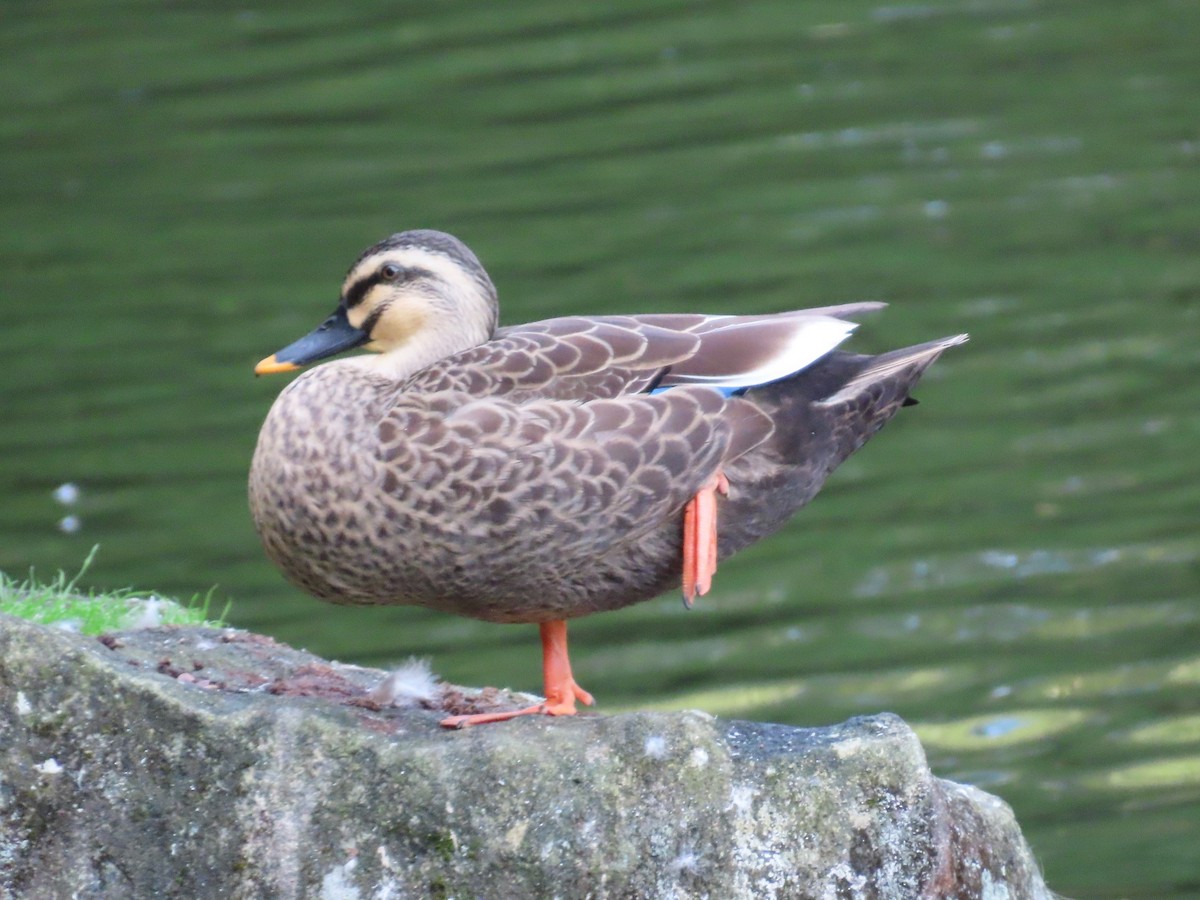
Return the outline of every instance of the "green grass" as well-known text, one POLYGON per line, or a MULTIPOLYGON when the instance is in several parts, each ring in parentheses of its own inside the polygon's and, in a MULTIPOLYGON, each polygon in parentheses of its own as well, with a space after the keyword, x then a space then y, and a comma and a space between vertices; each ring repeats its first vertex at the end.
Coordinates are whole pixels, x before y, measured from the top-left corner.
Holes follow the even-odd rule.
POLYGON ((0 571, 0 613, 92 635, 111 631, 158 625, 222 625, 229 604, 214 619, 210 619, 212 592, 195 596, 186 603, 129 588, 110 592, 80 591, 77 584, 93 562, 98 549, 97 545, 91 551, 76 574, 70 577, 61 571, 52 581, 40 583, 33 573, 25 581, 17 581, 0 571))

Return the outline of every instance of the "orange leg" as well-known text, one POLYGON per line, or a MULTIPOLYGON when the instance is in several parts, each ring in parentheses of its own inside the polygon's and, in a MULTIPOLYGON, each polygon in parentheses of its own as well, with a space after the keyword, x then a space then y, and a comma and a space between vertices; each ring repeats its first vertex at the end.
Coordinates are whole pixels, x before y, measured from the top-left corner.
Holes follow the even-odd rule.
POLYGON ((452 716, 441 721, 442 727, 457 728, 506 720, 525 715, 540 714, 555 716, 575 715, 576 711, 576 700, 588 706, 594 703, 592 695, 580 688, 573 678, 568 657, 566 621, 554 621, 539 625, 543 652, 543 666, 545 702, 523 709, 492 713, 452 716))
POLYGON ((717 566, 718 539, 717 534, 717 492, 728 496, 729 484, 723 473, 718 471, 684 507, 682 592, 685 605, 691 608, 697 595, 704 595, 709 591, 717 566))

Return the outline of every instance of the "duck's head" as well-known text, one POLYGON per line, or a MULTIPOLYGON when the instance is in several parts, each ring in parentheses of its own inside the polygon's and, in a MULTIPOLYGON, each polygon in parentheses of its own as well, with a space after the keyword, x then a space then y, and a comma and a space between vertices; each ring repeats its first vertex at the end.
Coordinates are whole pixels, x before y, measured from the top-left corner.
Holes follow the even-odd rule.
POLYGON ((467 246, 449 234, 431 230, 414 230, 396 234, 367 249, 352 266, 345 279, 336 311, 312 332, 257 364, 256 375, 289 371, 349 349, 363 347, 394 359, 397 369, 412 372, 453 353, 481 344, 491 338, 496 328, 498 307, 495 288, 481 263, 467 246))

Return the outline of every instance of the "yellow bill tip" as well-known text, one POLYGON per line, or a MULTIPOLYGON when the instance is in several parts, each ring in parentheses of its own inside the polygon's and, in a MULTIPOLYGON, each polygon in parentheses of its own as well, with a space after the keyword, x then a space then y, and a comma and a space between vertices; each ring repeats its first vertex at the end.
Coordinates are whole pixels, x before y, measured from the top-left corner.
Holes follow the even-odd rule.
POLYGON ((256 375, 273 374, 297 370, 301 367, 291 362, 282 362, 276 359, 276 355, 273 354, 258 363, 255 367, 254 371, 256 375))

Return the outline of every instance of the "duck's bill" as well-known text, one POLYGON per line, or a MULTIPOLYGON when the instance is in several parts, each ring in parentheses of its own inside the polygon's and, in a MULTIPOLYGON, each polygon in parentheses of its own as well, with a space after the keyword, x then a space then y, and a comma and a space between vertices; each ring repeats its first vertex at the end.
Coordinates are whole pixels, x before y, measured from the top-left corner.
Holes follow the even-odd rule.
POLYGON ((350 323, 343 308, 339 307, 334 313, 312 332, 258 363, 255 368, 255 375, 270 374, 295 370, 305 365, 362 345, 370 340, 368 334, 350 323))

